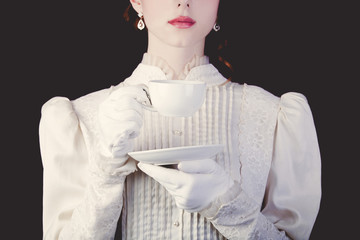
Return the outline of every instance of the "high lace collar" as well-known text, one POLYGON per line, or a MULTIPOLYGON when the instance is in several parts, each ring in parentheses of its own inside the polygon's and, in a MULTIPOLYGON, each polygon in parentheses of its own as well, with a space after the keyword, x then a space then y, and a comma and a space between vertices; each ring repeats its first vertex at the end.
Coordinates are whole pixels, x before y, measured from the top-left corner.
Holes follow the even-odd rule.
MULTIPOLYGON (((174 79, 173 76, 174 72, 166 62, 166 61, 158 57, 145 53, 143 57, 143 61, 139 64, 130 77, 125 80, 124 83, 130 85, 143 84, 147 85, 148 81, 153 80, 165 80, 174 79)), ((213 65, 209 63, 208 57, 206 56, 198 57, 200 56, 195 56, 185 67, 183 73, 179 74, 184 77, 177 80, 182 80, 197 81, 201 81, 207 83, 207 86, 221 85, 227 82, 227 79, 223 77, 213 65)))
POLYGON ((159 67, 165 74, 167 78, 171 80, 172 79, 181 80, 185 79, 188 74, 192 68, 202 65, 209 64, 209 58, 206 56, 200 56, 194 55, 192 59, 186 64, 182 72, 181 72, 177 74, 173 68, 162 58, 148 53, 144 53, 142 61, 143 64, 155 66, 159 67))

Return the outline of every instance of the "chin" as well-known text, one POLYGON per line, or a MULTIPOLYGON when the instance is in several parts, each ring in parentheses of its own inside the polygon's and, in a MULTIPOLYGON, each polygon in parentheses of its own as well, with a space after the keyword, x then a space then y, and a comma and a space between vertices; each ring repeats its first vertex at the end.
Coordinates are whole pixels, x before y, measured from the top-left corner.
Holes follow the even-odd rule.
POLYGON ((167 36, 164 40, 165 43, 174 47, 180 47, 182 48, 194 46, 200 41, 192 35, 188 34, 184 35, 184 34, 175 34, 170 38, 167 36))

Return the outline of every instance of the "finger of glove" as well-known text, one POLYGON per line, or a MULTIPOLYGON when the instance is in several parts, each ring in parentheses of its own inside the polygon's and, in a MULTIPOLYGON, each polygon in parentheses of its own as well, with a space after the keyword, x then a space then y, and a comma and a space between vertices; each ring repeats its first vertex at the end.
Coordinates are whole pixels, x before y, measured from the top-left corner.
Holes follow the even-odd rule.
POLYGON ((162 185, 169 190, 176 189, 181 185, 180 181, 183 176, 179 176, 182 174, 180 171, 173 169, 166 168, 159 166, 154 165, 142 163, 140 163, 142 162, 138 163, 138 167, 145 173, 151 177, 162 185))
POLYGON ((122 140, 124 141, 138 136, 143 123, 141 116, 134 111, 130 112, 132 114, 119 116, 109 117, 99 116, 99 120, 101 128, 102 135, 104 136, 104 140, 109 144, 116 145, 122 140))
POLYGON ((109 99, 114 100, 119 100, 125 97, 129 97, 135 99, 140 103, 144 103, 149 104, 149 100, 144 90, 145 89, 140 86, 127 86, 118 89, 110 94, 109 99))
POLYGON ((118 122, 120 123, 116 126, 117 127, 111 130, 116 133, 117 133, 115 137, 117 142, 122 141, 126 141, 129 139, 135 138, 136 137, 140 134, 140 130, 142 126, 142 121, 130 120, 132 121, 128 121, 118 122))
POLYGON ((136 136, 139 136, 141 127, 142 127, 142 120, 141 122, 131 121, 130 121, 128 126, 129 126, 126 130, 125 132, 130 140, 131 139, 138 137, 136 136))
POLYGON ((129 140, 128 141, 117 144, 119 145, 114 145, 111 150, 112 156, 116 158, 121 157, 122 157, 128 153, 132 151, 133 151, 133 141, 129 140))
POLYGON ((217 165, 217 164, 214 160, 210 159, 199 159, 201 160, 182 161, 178 164, 178 169, 183 172, 187 173, 196 174, 206 174, 215 172, 217 165))

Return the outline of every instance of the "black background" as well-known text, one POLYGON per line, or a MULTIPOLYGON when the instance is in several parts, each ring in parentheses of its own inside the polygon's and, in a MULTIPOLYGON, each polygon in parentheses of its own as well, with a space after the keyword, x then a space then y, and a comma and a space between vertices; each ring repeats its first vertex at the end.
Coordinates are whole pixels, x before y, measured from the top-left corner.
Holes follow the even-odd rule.
MULTIPOLYGON (((8 11, 4 18, 2 53, 2 120, 3 134, 2 149, 4 153, 1 181, 3 191, 2 200, 5 211, 5 231, 9 231, 13 239, 42 239, 42 168, 38 140, 38 129, 41 107, 50 97, 63 96, 74 99, 88 93, 117 84, 129 75, 139 62, 146 47, 146 33, 137 31, 130 24, 123 21, 122 14, 127 5, 127 1, 61 1, 49 2, 29 1, 25 3, 18 2, 2 10, 8 11)), ((322 159, 322 178, 323 194, 320 211, 310 239, 346 239, 353 235, 356 223, 349 218, 358 212, 355 196, 358 183, 355 164, 359 159, 355 152, 358 139, 356 97, 355 92, 358 80, 359 59, 354 39, 357 29, 352 24, 355 20, 351 11, 354 7, 315 1, 247 1, 243 2, 222 0, 223 7, 228 13, 221 18, 221 31, 230 35, 228 58, 234 67, 232 81, 260 86, 278 96, 289 91, 301 92, 306 96, 312 109, 318 135, 322 159)))

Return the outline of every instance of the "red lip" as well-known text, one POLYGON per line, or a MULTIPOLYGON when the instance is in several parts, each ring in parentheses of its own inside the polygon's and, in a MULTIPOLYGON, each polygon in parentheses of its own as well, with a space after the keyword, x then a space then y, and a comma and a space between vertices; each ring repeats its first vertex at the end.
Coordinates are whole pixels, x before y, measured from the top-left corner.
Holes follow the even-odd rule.
POLYGON ((183 29, 189 28, 195 24, 196 22, 196 21, 189 17, 184 16, 180 16, 167 22, 174 26, 178 28, 183 29))

